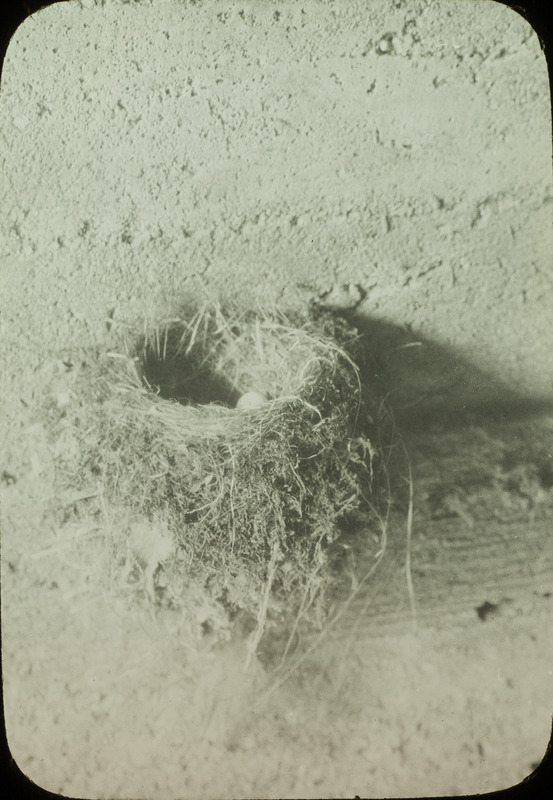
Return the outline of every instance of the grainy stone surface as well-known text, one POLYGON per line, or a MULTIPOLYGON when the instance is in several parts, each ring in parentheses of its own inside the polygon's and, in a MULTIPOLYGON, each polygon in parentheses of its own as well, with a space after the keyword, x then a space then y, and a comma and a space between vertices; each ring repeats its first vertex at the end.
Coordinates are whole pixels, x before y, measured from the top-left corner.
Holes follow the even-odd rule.
POLYGON ((10 45, 3 71, 0 122, 4 143, 2 236, 8 251, 4 260, 8 337, 25 337, 32 352, 74 341, 101 340, 107 315, 122 316, 167 306, 168 296, 192 272, 203 273, 210 286, 237 294, 247 304, 276 299, 294 301, 335 281, 360 282, 368 292, 363 311, 462 350, 477 364, 529 392, 551 392, 550 338, 553 314, 551 128, 546 64, 535 33, 519 15, 493 2, 327 2, 250 2, 239 3, 61 4, 40 12, 20 27, 10 45))
POLYGON ((488 0, 297 2, 83 2, 57 3, 27 20, 14 36, 5 59, 0 96, 0 175, 3 319, 2 630, 6 721, 11 750, 24 773, 51 790, 85 797, 401 796, 480 792, 501 788, 525 777, 543 754, 550 728, 551 664, 551 517, 550 426, 503 427, 493 441, 484 416, 455 428, 428 427, 445 392, 447 412, 468 398, 493 405, 505 416, 552 397, 551 336, 553 322, 551 126, 546 64, 535 34, 521 16, 488 0), (199 274, 209 292, 238 298, 245 308, 278 304, 299 308, 335 284, 360 285, 364 295, 356 311, 361 327, 388 342, 392 400, 414 430, 405 439, 414 452, 415 500, 412 565, 419 617, 414 631, 404 581, 404 516, 390 530, 392 558, 369 592, 359 596, 344 624, 261 708, 256 694, 271 682, 261 667, 246 674, 239 642, 218 653, 190 653, 174 619, 151 620, 114 599, 101 568, 105 555, 99 532, 106 520, 84 520, 80 526, 60 519, 53 475, 57 460, 76 460, 70 431, 52 442, 47 420, 36 417, 46 394, 58 406, 75 402, 72 380, 83 353, 106 344, 108 322, 168 315, 193 274, 199 274), (527 454, 511 459, 512 443, 526 443, 527 454))

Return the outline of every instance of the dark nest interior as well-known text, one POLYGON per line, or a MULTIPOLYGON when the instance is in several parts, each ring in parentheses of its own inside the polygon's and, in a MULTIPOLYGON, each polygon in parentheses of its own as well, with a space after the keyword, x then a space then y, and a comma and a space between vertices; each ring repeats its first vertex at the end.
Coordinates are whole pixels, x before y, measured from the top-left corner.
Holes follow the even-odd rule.
POLYGON ((248 634, 252 654, 264 633, 299 620, 317 627, 323 626, 331 603, 350 589, 360 563, 376 557, 385 547, 385 523, 383 516, 390 492, 387 466, 391 421, 367 380, 364 345, 355 328, 339 317, 321 313, 293 321, 282 314, 236 313, 212 304, 151 326, 129 328, 116 349, 100 360, 81 468, 83 474, 94 474, 110 507, 119 510, 112 536, 113 554, 126 580, 154 605, 179 610, 194 635, 226 638, 238 623, 248 634))

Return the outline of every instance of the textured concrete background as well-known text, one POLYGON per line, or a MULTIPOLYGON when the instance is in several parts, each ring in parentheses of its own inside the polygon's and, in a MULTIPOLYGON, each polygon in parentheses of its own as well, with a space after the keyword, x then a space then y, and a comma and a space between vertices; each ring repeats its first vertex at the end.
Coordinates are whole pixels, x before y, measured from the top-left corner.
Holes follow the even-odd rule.
POLYGON ((304 2, 104 3, 83 2, 58 3, 26 20, 12 39, 4 65, 0 98, 3 342, 22 364, 36 364, 48 353, 104 340, 107 317, 128 318, 145 312, 164 315, 192 272, 201 272, 208 287, 238 296, 246 306, 278 300, 285 305, 301 303, 335 281, 357 281, 368 291, 362 313, 400 326, 454 350, 477 367, 529 395, 552 395, 551 335, 553 323, 551 127, 546 63, 535 33, 519 15, 489 0, 304 2))
MULTIPOLYGON (((215 797, 426 796, 491 791, 526 777, 541 757, 550 731, 551 653, 550 420, 528 430, 516 420, 496 431, 478 418, 476 428, 404 427, 416 477, 412 570, 421 627, 413 633, 402 561, 390 559, 326 648, 242 729, 236 722, 234 704, 249 706, 251 689, 238 649, 195 657, 166 621, 145 624, 106 596, 96 516, 60 526, 55 466, 71 456, 71 438, 53 436, 43 405, 71 402, 77 351, 107 344, 107 320, 167 314, 198 272, 209 291, 234 295, 245 307, 274 302, 301 306, 333 282, 359 282, 367 292, 358 320, 387 344, 423 339, 426 346, 399 349, 393 357, 401 395, 439 391, 443 373, 459 405, 469 382, 498 409, 498 380, 529 398, 552 398, 551 335, 553 324, 551 126, 546 65, 535 34, 517 14, 488 0, 285 2, 101 3, 70 1, 37 13, 17 31, 5 60, 0 91, 0 222, 2 317, 2 477, 2 661, 9 746, 23 772, 55 792, 87 797, 215 797), (504 492, 485 479, 493 471, 503 479, 504 492), (491 611, 484 626, 478 608, 491 611)), ((402 513, 388 540, 403 547, 405 521, 402 513)), ((436 409, 428 399, 422 408, 434 426, 436 409)))

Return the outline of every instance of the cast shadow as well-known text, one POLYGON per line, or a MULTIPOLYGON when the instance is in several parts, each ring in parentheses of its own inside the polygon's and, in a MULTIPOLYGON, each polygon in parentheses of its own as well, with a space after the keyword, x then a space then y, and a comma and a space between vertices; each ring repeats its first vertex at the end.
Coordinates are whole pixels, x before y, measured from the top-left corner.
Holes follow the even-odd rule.
POLYGON ((362 338, 366 359, 362 367, 368 382, 372 381, 379 396, 385 399, 404 438, 408 439, 430 428, 452 430, 469 425, 493 425, 528 420, 553 413, 553 397, 534 396, 516 391, 505 382, 481 370, 455 348, 438 344, 420 335, 408 327, 402 327, 353 312, 346 317, 357 328, 362 338))

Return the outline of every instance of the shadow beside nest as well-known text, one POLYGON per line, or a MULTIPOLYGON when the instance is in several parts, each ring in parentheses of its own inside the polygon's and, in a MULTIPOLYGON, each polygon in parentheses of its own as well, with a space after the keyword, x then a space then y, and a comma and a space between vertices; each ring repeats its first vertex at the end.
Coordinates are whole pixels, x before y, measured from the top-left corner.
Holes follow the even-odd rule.
POLYGON ((368 364, 380 395, 385 398, 405 439, 436 425, 452 429, 468 424, 507 423, 553 413, 553 397, 532 396, 516 391, 508 384, 478 368, 454 348, 431 341, 411 329, 371 318, 358 311, 345 315, 349 322, 357 327, 363 339, 369 358, 368 364))

